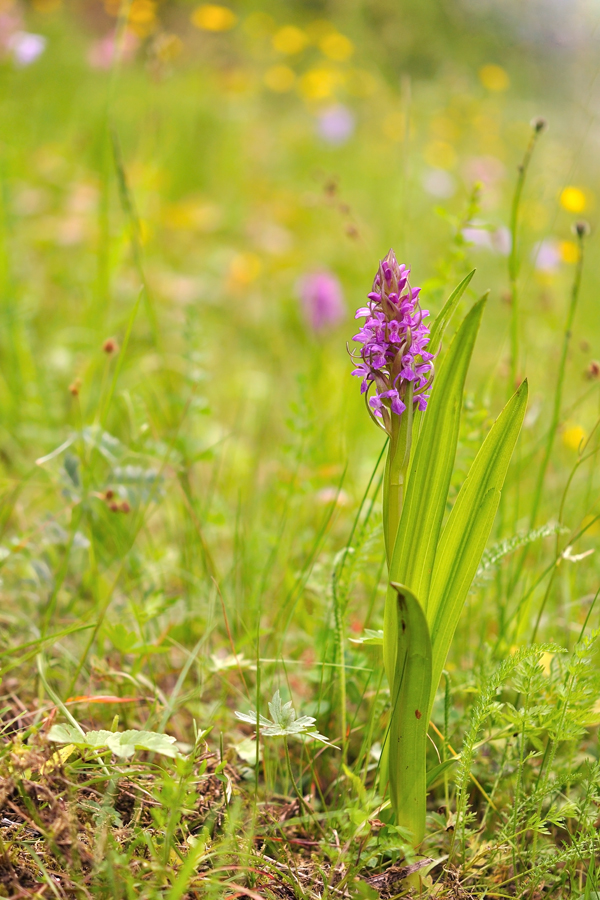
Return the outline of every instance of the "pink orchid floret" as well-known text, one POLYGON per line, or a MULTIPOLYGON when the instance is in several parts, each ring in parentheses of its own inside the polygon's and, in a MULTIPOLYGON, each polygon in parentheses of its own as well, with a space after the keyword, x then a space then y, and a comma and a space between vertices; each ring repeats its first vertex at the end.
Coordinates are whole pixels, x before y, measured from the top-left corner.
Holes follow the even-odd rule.
POLYGON ((434 373, 433 356, 427 349, 430 332, 425 320, 430 312, 420 309, 419 300, 420 287, 411 288, 409 282, 410 269, 396 261, 395 253, 391 250, 381 262, 368 297, 368 305, 358 309, 354 318, 366 319, 353 340, 363 345, 354 356, 357 364, 351 375, 361 378, 361 393, 366 394, 374 386, 374 392, 367 402, 373 415, 380 419, 387 431, 391 429, 391 415, 400 416, 406 411, 407 391, 411 386, 413 408, 422 411, 426 409, 434 373))

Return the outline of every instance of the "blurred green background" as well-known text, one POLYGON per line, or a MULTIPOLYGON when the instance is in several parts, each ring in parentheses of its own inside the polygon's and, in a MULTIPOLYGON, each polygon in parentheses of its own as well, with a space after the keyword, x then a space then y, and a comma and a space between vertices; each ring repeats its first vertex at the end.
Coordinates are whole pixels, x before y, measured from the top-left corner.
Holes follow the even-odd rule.
MULTIPOLYGON (((490 287, 490 299, 472 368, 455 485, 508 393, 508 224, 513 187, 535 116, 543 115, 550 126, 538 142, 523 197, 520 231, 521 374, 530 377, 531 401, 524 436, 526 462, 537 451, 551 408, 563 323, 577 256, 571 225, 582 216, 592 224, 582 295, 570 351, 564 413, 544 499, 543 522, 551 517, 579 444, 596 420, 600 329, 596 221, 599 190, 598 2, 431 0, 209 4, 140 0, 124 3, 1 0, 0 153, 2 192, 0 347, 0 461, 4 499, 1 523, 6 622, 37 633, 74 622, 94 622, 93 647, 57 654, 56 667, 88 678, 108 678, 104 657, 126 667, 127 647, 188 641, 211 627, 212 650, 225 653, 213 577, 220 585, 238 649, 252 656, 262 614, 266 656, 279 653, 283 621, 291 655, 310 657, 316 627, 327 644, 329 566, 348 534, 352 516, 382 444, 366 414, 345 348, 380 259, 392 245, 433 313, 471 266, 479 269, 464 307, 490 287), (344 304, 315 329, 306 278, 321 273, 344 304), (102 351, 109 337, 127 353, 102 351)), ((351 628, 377 623, 383 590, 377 542, 352 595, 351 628)), ((535 466, 517 470, 497 538, 526 526, 535 466)), ((573 502, 573 521, 585 516, 598 487, 592 475, 573 502)), ((552 620, 551 632, 578 627, 581 611, 564 609, 566 618, 552 620)), ((497 634, 500 613, 479 624, 481 639, 497 634)), ((174 672, 186 656, 169 643, 174 672)), ((512 596, 496 599, 510 611, 512 596)))

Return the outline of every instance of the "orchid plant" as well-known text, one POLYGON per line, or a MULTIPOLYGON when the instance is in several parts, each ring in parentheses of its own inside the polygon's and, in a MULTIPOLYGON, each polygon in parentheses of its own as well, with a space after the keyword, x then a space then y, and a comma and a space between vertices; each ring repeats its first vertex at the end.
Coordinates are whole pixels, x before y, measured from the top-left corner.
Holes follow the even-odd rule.
POLYGON ((453 292, 430 328, 426 321, 430 313, 419 306, 420 289, 409 286, 410 270, 398 263, 392 249, 380 263, 366 305, 355 316, 366 320, 354 338, 361 346, 352 353, 356 364, 352 374, 361 378, 361 388, 371 418, 387 433, 389 440, 384 485, 384 533, 389 583, 384 612, 383 656, 392 704, 387 744, 382 759, 382 779, 387 784, 396 823, 412 831, 414 846, 420 845, 425 833, 427 780, 426 755, 428 725, 437 687, 470 585, 476 573, 493 524, 508 466, 521 428, 527 401, 527 385, 524 381, 506 405, 483 442, 451 510, 444 522, 458 439, 464 384, 487 296, 483 296, 466 315, 446 352, 441 356, 443 334, 475 272, 468 274, 453 292))

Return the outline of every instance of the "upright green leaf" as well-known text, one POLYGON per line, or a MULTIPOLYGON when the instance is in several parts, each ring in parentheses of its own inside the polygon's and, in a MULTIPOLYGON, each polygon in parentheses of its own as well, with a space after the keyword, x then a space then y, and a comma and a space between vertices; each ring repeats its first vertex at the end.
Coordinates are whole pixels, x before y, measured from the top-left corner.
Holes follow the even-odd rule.
POLYGON ((427 619, 430 627, 433 652, 432 690, 431 705, 454 633, 470 586, 475 575, 492 527, 509 463, 520 431, 526 408, 528 392, 527 382, 523 382, 497 419, 477 454, 446 523, 438 545, 427 611, 427 619))
MULTIPOLYGON (((465 379, 485 303, 485 296, 468 313, 454 338, 436 378, 411 465, 407 490, 390 567, 390 580, 404 584, 420 598, 424 611, 427 611, 429 589, 456 451, 465 379)), ((384 616, 384 661, 389 682, 392 683, 395 666, 396 605, 394 594, 388 591, 384 616)))
POLYGON ((397 606, 397 651, 392 696, 393 703, 390 724, 389 747, 389 768, 390 796, 397 824, 407 828, 413 833, 415 846, 420 843, 425 833, 427 776, 426 763, 428 720, 428 705, 431 681, 432 652, 428 626, 420 603, 408 588, 394 582, 391 586, 395 593, 397 606))

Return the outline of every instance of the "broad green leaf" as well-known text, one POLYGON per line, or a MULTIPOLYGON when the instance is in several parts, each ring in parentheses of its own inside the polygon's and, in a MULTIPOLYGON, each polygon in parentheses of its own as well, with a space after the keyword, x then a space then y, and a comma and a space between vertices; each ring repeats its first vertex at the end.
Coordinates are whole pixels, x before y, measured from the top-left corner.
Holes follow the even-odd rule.
POLYGON ((397 650, 393 685, 388 757, 390 794, 397 824, 412 831, 415 847, 422 841, 425 830, 426 808, 426 762, 428 719, 428 707, 431 679, 431 645, 429 631, 423 610, 418 600, 408 588, 395 582, 391 584, 396 596, 397 610, 397 650))
POLYGON ((476 573, 493 524, 506 474, 521 427, 526 408, 528 391, 525 381, 506 405, 487 436, 473 463, 444 528, 437 551, 427 611, 427 619, 430 627, 433 652, 432 677, 432 699, 435 694, 450 645, 470 586, 476 573))
POLYGON ((176 738, 164 734, 147 731, 130 730, 123 732, 113 732, 105 730, 88 731, 83 738, 80 731, 71 725, 53 725, 48 734, 49 740, 60 743, 68 743, 73 744, 80 748, 101 749, 110 749, 113 754, 122 758, 132 757, 136 750, 144 750, 161 754, 173 758, 180 756, 179 751, 175 745, 176 738))
MULTIPOLYGON (((464 384, 485 302, 485 296, 468 313, 453 339, 434 384, 411 464, 407 489, 390 568, 390 580, 407 585, 420 599, 423 609, 427 611, 429 589, 437 545, 444 515, 458 438, 464 384)), ((384 616, 384 661, 389 682, 392 683, 395 666, 396 604, 393 591, 388 590, 384 616)))
POLYGON ((429 345, 433 353, 437 353, 446 328, 452 316, 456 309, 461 298, 475 274, 474 268, 460 283, 451 294, 440 312, 436 318, 431 328, 429 345))
POLYGON ((106 743, 115 755, 123 757, 131 757, 137 749, 161 754, 173 758, 181 756, 175 744, 176 738, 169 735, 147 731, 128 730, 123 732, 113 733, 106 739, 106 743))
POLYGON ((73 726, 69 725, 61 725, 55 724, 50 729, 48 733, 48 739, 54 742, 67 744, 72 743, 78 746, 82 744, 82 735, 80 731, 73 726))

